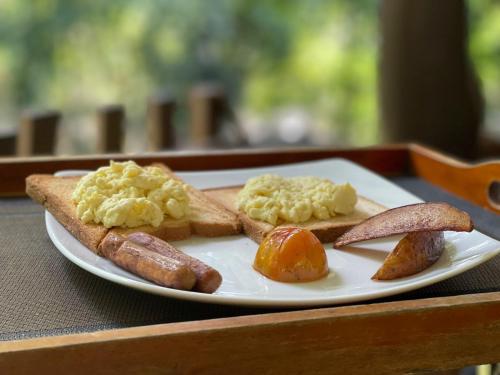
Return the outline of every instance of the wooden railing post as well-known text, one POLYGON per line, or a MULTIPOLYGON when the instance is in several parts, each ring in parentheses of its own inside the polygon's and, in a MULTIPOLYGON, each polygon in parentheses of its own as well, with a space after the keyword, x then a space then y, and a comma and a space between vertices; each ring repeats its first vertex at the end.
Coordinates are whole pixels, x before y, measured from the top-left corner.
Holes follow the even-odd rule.
POLYGON ((21 156, 54 154, 57 140, 57 129, 61 115, 58 111, 44 111, 42 112, 27 112, 22 115, 21 121, 18 130, 17 142, 16 147, 17 151, 17 155, 21 156))
POLYGON ((164 95, 151 98, 148 104, 148 149, 151 151, 155 151, 174 148, 176 144, 176 139, 173 116, 175 109, 175 100, 169 95, 164 95))
POLYGON ((108 105, 98 109, 97 116, 98 121, 97 122, 98 129, 97 134, 97 153, 113 153, 121 152, 122 148, 125 113, 124 107, 120 105, 108 105))
POLYGON ((467 21, 467 3, 463 0, 383 0, 381 4, 380 19, 380 79, 381 129, 386 141, 414 141, 424 143, 450 153, 464 157, 474 157, 478 141, 479 126, 483 116, 483 103, 474 69, 468 54, 467 41, 468 30, 467 21))
POLYGON ((16 152, 16 143, 17 137, 15 131, 9 131, 5 132, 1 132, 0 135, 0 155, 5 156, 14 156, 16 152))
POLYGON ((218 131, 223 114, 225 98, 224 90, 219 85, 211 84, 199 84, 192 89, 189 94, 190 122, 190 127, 191 143, 197 147, 208 147, 214 144, 214 138, 218 131))

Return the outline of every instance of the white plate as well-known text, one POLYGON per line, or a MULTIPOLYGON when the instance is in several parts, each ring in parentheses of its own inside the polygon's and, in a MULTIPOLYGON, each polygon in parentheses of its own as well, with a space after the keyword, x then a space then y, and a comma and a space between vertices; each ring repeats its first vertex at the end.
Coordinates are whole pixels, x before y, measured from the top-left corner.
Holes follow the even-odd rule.
MULTIPOLYGON (((329 277, 315 282, 292 284, 275 282, 264 277, 251 267, 258 246, 253 241, 242 235, 210 239, 198 237, 174 243, 180 249, 212 266, 223 275, 223 283, 213 295, 171 289, 155 285, 119 268, 109 261, 94 254, 71 235, 50 213, 46 212, 46 225, 49 236, 63 255, 82 268, 100 277, 129 287, 164 296, 202 302, 238 305, 270 307, 328 305, 366 300, 402 293, 435 283, 461 273, 486 261, 500 252, 500 242, 477 231, 466 233, 445 232, 446 249, 439 261, 425 271, 409 277, 391 281, 371 281, 371 277, 401 237, 367 242, 359 246, 338 250, 332 249, 332 244, 325 244, 330 270, 329 277)), ((383 178, 349 161, 341 159, 329 159, 315 162, 299 163, 285 166, 219 171, 178 173, 185 181, 199 188, 206 188, 242 184, 249 178, 264 173, 274 173, 286 176, 309 175, 324 177, 339 183, 349 181, 359 193, 388 207, 394 207, 419 202, 418 198, 383 178)), ((72 175, 85 173, 83 171, 62 171, 58 175, 72 175)))

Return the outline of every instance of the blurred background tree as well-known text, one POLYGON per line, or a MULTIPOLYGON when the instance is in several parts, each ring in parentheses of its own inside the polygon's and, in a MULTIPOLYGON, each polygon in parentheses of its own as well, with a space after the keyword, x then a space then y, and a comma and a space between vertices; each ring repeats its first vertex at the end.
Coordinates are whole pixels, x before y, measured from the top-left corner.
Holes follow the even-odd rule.
MULTIPOLYGON (((29 2, 2 0, 0 4, 0 129, 14 127, 22 108, 58 108, 64 115, 59 153, 92 153, 95 140, 94 114, 97 106, 119 102, 127 108, 127 128, 126 151, 140 151, 145 149, 144 129, 146 101, 153 94, 167 90, 175 95, 179 104, 175 119, 179 132, 185 134, 188 115, 186 108, 187 90, 197 82, 214 81, 223 85, 249 136, 251 145, 293 142, 358 146, 376 143, 379 139, 377 120, 377 97, 378 1, 325 0, 285 1, 216 0, 212 1, 154 0, 143 2, 124 0, 110 2, 82 0, 37 0, 29 2)), ((495 122, 500 105, 499 62, 500 51, 500 2, 491 0, 470 0, 471 51, 485 86, 490 124, 495 122)))

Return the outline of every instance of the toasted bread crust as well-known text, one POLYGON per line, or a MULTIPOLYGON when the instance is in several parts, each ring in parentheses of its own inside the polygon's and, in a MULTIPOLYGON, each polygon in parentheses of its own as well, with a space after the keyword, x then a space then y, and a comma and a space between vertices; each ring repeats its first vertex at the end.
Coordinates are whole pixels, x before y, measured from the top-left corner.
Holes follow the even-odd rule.
POLYGON ((310 220, 306 222, 297 224, 282 224, 274 226, 266 222, 255 220, 251 218, 244 213, 239 211, 236 204, 236 197, 241 187, 236 187, 213 189, 205 190, 205 194, 222 204, 227 209, 238 215, 239 218, 242 223, 245 234, 259 244, 266 235, 276 227, 289 226, 293 225, 311 230, 318 238, 322 243, 332 242, 347 230, 363 221, 367 218, 386 210, 385 207, 364 197, 359 196, 354 212, 348 215, 339 215, 329 220, 324 221, 316 220, 310 220))
MULTIPOLYGON (((189 198, 190 222, 192 233, 206 237, 216 237, 241 233, 241 224, 237 214, 233 213, 224 206, 215 200, 210 198, 207 194, 187 184, 187 191, 189 198)), ((184 182, 181 178, 176 175, 165 165, 157 163, 153 165, 162 169, 168 175, 180 181, 184 182)))
MULTIPOLYGON (((71 198, 72 193, 81 176, 64 177, 38 174, 29 176, 26 180, 26 192, 34 200, 42 205, 69 231, 81 242, 90 249, 100 255, 99 244, 109 231, 119 234, 124 235, 139 231, 148 233, 167 241, 183 240, 194 234, 209 237, 213 237, 237 234, 241 232, 241 225, 237 216, 193 187, 188 185, 188 194, 190 198, 190 220, 184 219, 179 220, 171 219, 164 220, 159 227, 145 226, 134 228, 115 228, 109 229, 97 224, 85 224, 77 217, 76 208, 71 198)), ((173 172, 163 165, 156 166, 162 166, 167 173, 175 178, 181 180, 173 172)))
POLYGON ((189 221, 185 220, 175 220, 167 219, 158 227, 147 225, 131 228, 125 228, 115 227, 109 230, 114 233, 124 236, 136 232, 142 232, 147 233, 165 240, 171 241, 182 240, 189 238, 192 234, 189 221))
POLYGON ((262 222, 258 222, 252 219, 245 214, 239 213, 239 218, 242 223, 244 233, 255 242, 260 244, 267 234, 272 231, 275 227, 270 224, 262 222))
POLYGON ((203 193, 189 186, 188 187, 188 194, 190 198, 190 216, 191 230, 196 234, 207 237, 214 237, 231 234, 237 234, 241 232, 241 224, 236 215, 227 210, 221 205, 208 197, 203 193), (216 216, 220 218, 216 222, 212 219, 216 216))
POLYGON ((101 225, 83 223, 77 216, 75 207, 71 199, 71 195, 80 177, 55 177, 51 175, 31 175, 26 180, 26 191, 28 195, 36 201, 44 206, 56 219, 82 243, 94 252, 98 253, 98 246, 100 242, 105 236, 108 231, 108 229, 101 225))
POLYGON ((26 182, 26 192, 28 196, 41 205, 45 205, 46 197, 45 190, 43 187, 43 181, 46 177, 51 175, 34 174, 36 175, 31 175, 27 177, 26 182))

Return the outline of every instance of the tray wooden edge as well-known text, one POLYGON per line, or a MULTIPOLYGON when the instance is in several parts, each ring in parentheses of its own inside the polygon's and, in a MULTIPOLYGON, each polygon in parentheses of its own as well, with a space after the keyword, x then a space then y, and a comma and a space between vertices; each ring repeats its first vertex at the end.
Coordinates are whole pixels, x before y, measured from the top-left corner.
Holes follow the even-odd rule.
POLYGON ((48 337, 0 343, 0 373, 57 373, 66 369, 76 369, 82 373, 97 373, 105 367, 107 373, 140 373, 145 370, 182 373, 215 372, 223 367, 227 373, 257 373, 272 369, 273 373, 401 373, 423 371, 427 369, 452 369, 470 365, 500 361, 498 346, 500 339, 500 292, 338 307, 178 323, 112 330, 65 336, 48 337))
POLYGON ((500 213, 500 198, 497 192, 492 194, 492 187, 498 190, 500 185, 500 160, 476 164, 468 164, 425 146, 418 144, 408 143, 383 145, 358 148, 331 148, 313 147, 266 149, 206 150, 197 150, 138 154, 115 154, 61 157, 0 158, 0 176, 6 177, 0 185, 0 197, 24 196, 25 178, 32 173, 53 173, 58 170, 71 169, 94 169, 107 163, 111 160, 135 160, 141 164, 149 164, 155 162, 167 163, 172 169, 181 171, 257 167, 323 159, 333 157, 340 157, 348 159, 384 176, 414 175, 424 179, 458 196, 496 213, 500 213))
POLYGON ((314 147, 267 149, 251 149, 187 151, 135 154, 117 154, 59 157, 5 158, 0 158, 0 176, 6 177, 0 185, 0 197, 25 195, 25 179, 28 175, 36 173, 47 173, 51 174, 59 170, 72 169, 93 169, 109 163, 109 160, 134 160, 140 164, 144 165, 162 161, 174 170, 181 171, 241 168, 286 164, 303 161, 309 161, 335 157, 339 157, 348 159, 384 175, 397 175, 409 171, 409 147, 405 144, 389 145, 350 149, 338 149, 314 147))
POLYGON ((432 149, 416 144, 409 144, 409 153, 411 172, 416 175, 444 189, 453 194, 493 212, 500 214, 500 200, 499 191, 494 192, 494 189, 498 189, 500 185, 500 160, 484 162, 476 164, 469 164, 461 161, 432 149))

